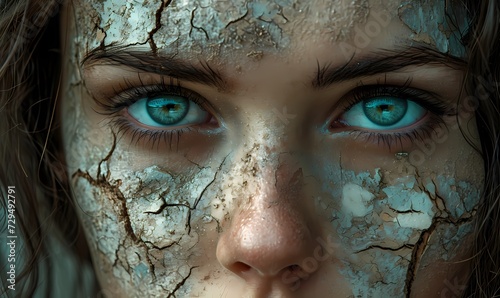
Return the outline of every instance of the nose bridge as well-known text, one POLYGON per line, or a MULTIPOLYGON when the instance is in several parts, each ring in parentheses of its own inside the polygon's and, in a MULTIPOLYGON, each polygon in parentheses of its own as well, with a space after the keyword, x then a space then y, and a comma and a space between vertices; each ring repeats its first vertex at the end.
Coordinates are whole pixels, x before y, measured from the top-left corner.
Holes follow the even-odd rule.
MULTIPOLYGON (((301 163, 299 158, 290 154, 290 144, 285 141, 286 137, 286 132, 271 132, 270 128, 263 125, 260 127, 255 127, 249 132, 244 135, 240 146, 233 151, 232 163, 229 172, 229 184, 225 185, 225 189, 240 189, 245 190, 246 194, 254 198, 252 201, 244 200, 239 204, 265 204, 265 202, 277 202, 281 197, 292 188, 298 193, 300 187, 301 177, 298 173, 302 173, 301 163)), ((287 197, 291 194, 287 193, 287 197)), ((241 199, 242 197, 233 199, 241 199)))
MULTIPOLYGON (((238 209, 250 209, 252 205, 275 201, 284 193, 287 183, 289 172, 300 169, 300 163, 297 157, 291 157, 289 151, 294 146, 287 141, 289 133, 286 128, 279 124, 271 117, 270 113, 253 118, 252 125, 241 125, 240 129, 233 129, 231 139, 236 140, 225 162, 224 171, 221 176, 220 185, 220 193, 212 199, 211 205, 217 207, 212 209, 212 216, 221 220, 224 225, 229 214, 234 213, 238 209)), ((243 121, 241 123, 251 123, 243 121)))
POLYGON ((307 257, 312 254, 312 248, 314 236, 309 225, 310 215, 303 206, 304 201, 303 178, 301 163, 298 158, 290 153, 284 138, 280 140, 276 134, 269 134, 267 129, 255 131, 245 137, 243 144, 233 151, 231 167, 228 171, 228 176, 223 187, 233 203, 230 219, 223 226, 223 232, 220 237, 217 247, 217 256, 222 265, 241 276, 253 279, 265 276, 275 276, 281 271, 299 264, 307 257))

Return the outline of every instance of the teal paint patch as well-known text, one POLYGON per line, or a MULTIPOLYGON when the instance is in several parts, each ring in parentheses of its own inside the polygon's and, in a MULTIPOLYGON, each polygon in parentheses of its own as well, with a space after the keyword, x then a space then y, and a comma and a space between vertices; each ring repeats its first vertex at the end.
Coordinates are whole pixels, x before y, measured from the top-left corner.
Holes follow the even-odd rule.
POLYGON ((439 176, 436 179, 438 190, 437 188, 437 193, 444 201, 449 214, 454 218, 458 219, 465 216, 473 210, 478 203, 480 198, 480 191, 470 183, 462 181, 457 182, 454 178, 439 176))
POLYGON ((362 256, 368 260, 362 264, 355 262, 344 262, 345 266, 340 271, 350 282, 354 297, 404 297, 403 290, 405 286, 405 279, 401 277, 406 276, 409 260, 399 255, 396 255, 389 251, 378 250, 362 256))
POLYGON ((465 8, 456 1, 428 0, 423 0, 419 1, 408 1, 401 4, 399 11, 400 20, 404 23, 415 33, 417 38, 422 41, 431 43, 436 46, 439 51, 443 53, 448 53, 453 56, 460 57, 465 57, 465 47, 462 41, 462 37, 465 36, 469 28, 469 20, 465 8))
POLYGON ((472 233, 473 228, 473 224, 463 224, 458 227, 451 225, 444 231, 444 235, 440 238, 442 242, 443 247, 445 248, 445 253, 444 251, 442 257, 446 262, 456 256, 453 252, 466 236, 472 233))
POLYGON ((139 278, 139 279, 143 279, 144 277, 148 276, 149 272, 149 270, 148 266, 141 262, 136 266, 134 268, 134 272, 135 276, 139 278))

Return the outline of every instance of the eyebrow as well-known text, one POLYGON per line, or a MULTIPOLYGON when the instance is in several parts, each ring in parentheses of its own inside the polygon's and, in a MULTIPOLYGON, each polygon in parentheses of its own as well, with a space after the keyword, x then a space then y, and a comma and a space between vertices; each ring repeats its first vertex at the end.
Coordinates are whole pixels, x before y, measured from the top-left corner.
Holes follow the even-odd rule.
MULTIPOLYGON (((466 60, 443 53, 426 45, 420 44, 416 46, 403 46, 393 49, 381 49, 373 52, 367 56, 359 58, 352 56, 346 64, 336 67, 329 63, 321 65, 318 60, 317 69, 310 84, 313 89, 322 89, 337 83, 358 78, 396 71, 409 66, 419 66, 429 64, 433 65, 440 64, 456 69, 465 69, 466 60)), ((98 48, 89 52, 82 60, 81 64, 105 63, 126 66, 142 71, 171 77, 182 80, 203 84, 214 87, 223 92, 228 90, 229 80, 221 71, 212 66, 208 62, 200 60, 197 66, 184 59, 177 58, 175 54, 169 55, 138 50, 130 50, 125 47, 109 46, 105 48, 98 48)))
POLYGON ((199 65, 195 65, 183 59, 176 58, 176 55, 167 55, 145 51, 137 50, 131 50, 121 47, 115 47, 111 46, 105 49, 98 48, 88 53, 81 62, 82 65, 92 65, 95 63, 105 63, 108 65, 116 65, 127 66, 142 71, 167 76, 181 80, 199 83, 214 87, 225 92, 228 88, 228 80, 224 78, 221 72, 205 61, 199 61, 199 65))
POLYGON ((428 64, 435 65, 442 65, 461 70, 466 66, 466 60, 443 53, 426 45, 419 45, 417 46, 404 46, 394 49, 384 49, 373 52, 368 56, 357 59, 353 56, 347 63, 341 66, 335 67, 330 63, 321 65, 318 60, 316 73, 312 82, 312 87, 316 89, 324 88, 336 83, 361 77, 396 71, 409 66, 420 66, 428 64))

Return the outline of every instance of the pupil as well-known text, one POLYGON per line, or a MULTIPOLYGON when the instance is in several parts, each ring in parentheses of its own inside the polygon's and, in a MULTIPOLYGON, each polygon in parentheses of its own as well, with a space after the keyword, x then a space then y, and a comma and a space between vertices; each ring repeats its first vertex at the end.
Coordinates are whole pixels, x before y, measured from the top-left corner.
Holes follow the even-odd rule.
POLYGON ((178 104, 167 104, 163 107, 163 111, 166 112, 170 112, 171 110, 178 111, 180 108, 178 104))
POLYGON ((380 104, 378 109, 380 112, 384 112, 391 111, 393 110, 393 106, 385 104, 385 106, 383 103, 381 106, 380 104))
POLYGON ((372 122, 378 125, 384 126, 388 126, 393 125, 400 121, 405 115, 407 111, 408 106, 407 100, 389 97, 378 97, 363 101, 363 110, 367 118, 372 122))
POLYGON ((173 125, 180 122, 187 114, 189 110, 189 100, 179 96, 169 96, 167 97, 160 97, 148 99, 147 104, 147 110, 150 117, 156 122, 160 124, 169 125, 173 125))

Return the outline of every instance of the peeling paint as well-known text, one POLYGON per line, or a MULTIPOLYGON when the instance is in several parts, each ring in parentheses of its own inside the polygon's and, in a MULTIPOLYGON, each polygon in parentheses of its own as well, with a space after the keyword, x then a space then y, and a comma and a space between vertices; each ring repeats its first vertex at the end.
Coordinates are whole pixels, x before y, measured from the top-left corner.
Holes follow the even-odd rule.
POLYGON ((373 208, 371 201, 374 197, 374 195, 358 185, 347 183, 343 188, 342 201, 344 210, 349 213, 356 217, 361 217, 367 215, 373 208))
POLYGON ((141 4, 115 0, 99 1, 80 2, 78 6, 82 13, 79 17, 82 25, 79 42, 89 51, 101 46, 118 45, 133 45, 144 48, 148 42, 153 51, 161 50, 174 54, 180 53, 184 54, 188 48, 191 54, 219 55, 223 53, 228 54, 251 46, 257 51, 274 52, 283 51, 290 47, 291 41, 289 34, 290 29, 303 31, 303 35, 310 35, 320 28, 328 28, 330 41, 340 41, 350 38, 354 27, 365 22, 369 14, 369 0, 336 0, 312 5, 304 0, 276 0, 272 1, 254 0, 243 0, 224 2, 212 0, 180 1, 166 1, 160 2, 146 1, 141 4))
POLYGON ((174 293, 173 289, 179 293, 187 293, 188 288, 175 286, 183 283, 196 266, 184 267, 185 263, 195 251, 189 252, 199 241, 199 232, 203 233, 195 223, 202 222, 200 218, 211 211, 197 205, 206 189, 214 180, 214 169, 208 167, 195 172, 193 176, 172 175, 156 166, 148 167, 141 171, 115 171, 111 164, 114 160, 115 142, 108 155, 98 164, 85 171, 77 170, 73 176, 76 182, 74 189, 77 198, 86 198, 78 202, 85 213, 83 220, 90 238, 97 239, 94 248, 105 258, 113 263, 103 263, 103 274, 110 273, 121 283, 121 288, 126 288, 126 283, 131 283, 138 292, 154 295, 161 293, 174 293), (172 274, 172 269, 179 267, 178 274, 172 274), (155 283, 154 287, 147 286, 155 283))
MULTIPOLYGON (((382 296, 401 297, 401 289, 405 288, 408 294, 411 290, 411 281, 408 285, 407 272, 416 272, 427 265, 419 263, 422 255, 415 250, 425 251, 421 244, 422 235, 433 232, 437 227, 441 236, 432 237, 433 241, 429 243, 431 251, 442 251, 423 258, 427 261, 447 261, 455 258, 457 251, 452 248, 459 246, 460 240, 471 233, 470 225, 465 224, 470 221, 471 215, 463 210, 471 211, 479 203, 480 193, 476 187, 465 181, 458 182, 452 177, 432 174, 420 177, 417 170, 412 175, 391 177, 382 175, 382 169, 377 169, 373 172, 362 172, 358 173, 340 168, 328 167, 334 181, 343 181, 342 205, 332 208, 333 225, 342 241, 344 254, 352 256, 343 260, 344 267, 341 271, 350 282, 355 296, 382 296), (455 220, 464 219, 467 215, 469 219, 462 223, 450 224, 455 220), (438 202, 444 202, 444 206, 440 206, 438 202)), ((338 195, 338 191, 326 185, 325 190, 338 195)))
POLYGON ((436 46, 438 50, 444 53, 448 53, 454 56, 461 57, 465 57, 465 47, 461 40, 468 30, 468 19, 465 7, 457 1, 424 0, 416 1, 403 2, 399 9, 399 14, 400 18, 414 33, 413 39, 436 46))
MULTIPOLYGON (((294 43, 302 43, 302 37, 311 36, 326 43, 348 40, 359 24, 364 24, 382 1, 354 0, 323 1, 313 4, 303 0, 240 0, 229 2, 211 0, 122 2, 114 0, 100 1, 81 1, 77 7, 79 32, 72 42, 65 83, 68 90, 64 103, 63 135, 65 152, 79 214, 87 236, 102 287, 119 296, 206 296, 212 292, 229 296, 241 290, 247 296, 292 296, 282 283, 270 286, 264 274, 259 274, 256 281, 230 266, 223 267, 215 254, 222 239, 234 238, 258 223, 265 223, 261 233, 293 227, 288 239, 274 237, 265 248, 291 241, 284 251, 295 249, 305 239, 328 239, 325 246, 303 248, 306 252, 274 271, 295 271, 303 284, 326 285, 324 276, 340 278, 331 282, 355 296, 394 297, 410 296, 421 275, 426 275, 435 263, 450 263, 463 257, 463 243, 471 234, 475 211, 481 194, 478 180, 458 175, 454 163, 458 156, 448 156, 447 149, 436 152, 435 160, 447 159, 433 165, 412 166, 408 160, 412 148, 403 148, 397 154, 346 138, 331 140, 325 137, 319 142, 309 142, 317 132, 310 122, 311 115, 301 115, 304 103, 296 104, 292 121, 281 121, 270 110, 282 109, 262 93, 244 93, 243 101, 239 89, 231 95, 232 111, 221 113, 234 124, 221 138, 205 139, 187 149, 164 151, 126 142, 127 136, 118 136, 102 115, 97 115, 86 103, 91 100, 83 85, 79 70, 81 57, 89 50, 112 45, 132 46, 186 56, 188 61, 235 58, 257 67, 293 49, 294 43), (234 103, 254 100, 246 109, 234 103), (343 159, 352 150, 359 154, 343 159), (322 261, 313 263, 319 254, 322 261), (188 156, 201 159, 193 162, 188 156)), ((437 3, 432 10, 424 5, 436 4, 430 0, 417 3, 404 1, 399 10, 400 18, 413 32, 413 39, 435 45, 443 52, 459 53, 460 49, 450 27, 442 24, 442 12, 449 7, 437 3)), ((292 94, 298 82, 289 80, 284 94, 292 94)), ((338 290, 332 287, 315 296, 330 296, 338 290)), ((245 63, 238 61, 238 75, 246 75, 245 63)), ((211 99, 216 106, 224 101, 224 96, 220 94, 211 99)), ((241 268, 252 267, 235 257, 241 268)))

